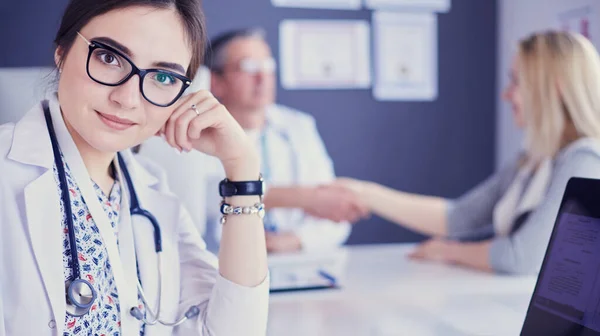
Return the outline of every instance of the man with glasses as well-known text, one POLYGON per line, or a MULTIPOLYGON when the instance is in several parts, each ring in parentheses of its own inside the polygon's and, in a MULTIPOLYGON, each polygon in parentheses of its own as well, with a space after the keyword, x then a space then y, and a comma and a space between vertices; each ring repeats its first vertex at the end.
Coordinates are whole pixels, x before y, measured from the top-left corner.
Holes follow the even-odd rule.
MULTIPOLYGON (((355 222, 367 213, 352 192, 330 184, 335 178, 333 166, 317 130, 314 118, 307 114, 275 103, 276 79, 276 64, 262 29, 245 29, 224 33, 213 39, 208 49, 206 64, 211 73, 211 91, 230 112, 245 130, 255 144, 261 156, 263 177, 268 184, 265 202, 268 212, 265 222, 267 234, 267 247, 270 252, 288 252, 302 249, 309 250, 329 248, 343 244, 350 233, 350 222, 355 222)), ((208 213, 207 235, 219 236, 218 213, 208 213)), ((206 173, 207 190, 212 190, 213 184, 223 178, 223 173, 216 170, 216 174, 206 173)), ((218 202, 218 194, 213 198, 218 202)), ((210 242, 212 237, 205 237, 210 242)))

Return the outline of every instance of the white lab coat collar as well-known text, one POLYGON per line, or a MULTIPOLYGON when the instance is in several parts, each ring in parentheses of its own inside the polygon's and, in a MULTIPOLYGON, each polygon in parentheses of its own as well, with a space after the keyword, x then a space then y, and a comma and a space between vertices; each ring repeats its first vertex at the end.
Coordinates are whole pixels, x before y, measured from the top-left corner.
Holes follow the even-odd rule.
POLYGON ((121 153, 129 171, 135 181, 134 184, 137 186, 141 184, 149 187, 153 187, 157 185, 159 181, 156 177, 149 172, 136 160, 135 160, 131 151, 127 150, 122 152, 121 153))
POLYGON ((289 120, 286 121, 281 112, 280 113, 281 106, 274 104, 266 107, 266 126, 275 130, 279 132, 285 132, 289 124, 289 120))
POLYGON ((17 162, 43 167, 47 169, 52 168, 54 162, 52 148, 48 131, 43 114, 43 110, 40 103, 32 109, 15 125, 13 139, 8 155, 8 158, 17 162))

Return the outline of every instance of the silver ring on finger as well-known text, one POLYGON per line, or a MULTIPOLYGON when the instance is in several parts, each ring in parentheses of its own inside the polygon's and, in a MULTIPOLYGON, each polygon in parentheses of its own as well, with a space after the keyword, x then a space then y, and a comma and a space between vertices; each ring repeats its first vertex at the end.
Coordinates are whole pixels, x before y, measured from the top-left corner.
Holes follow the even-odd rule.
POLYGON ((191 109, 195 112, 198 117, 200 114, 199 110, 197 108, 196 104, 192 104, 191 107, 191 109))

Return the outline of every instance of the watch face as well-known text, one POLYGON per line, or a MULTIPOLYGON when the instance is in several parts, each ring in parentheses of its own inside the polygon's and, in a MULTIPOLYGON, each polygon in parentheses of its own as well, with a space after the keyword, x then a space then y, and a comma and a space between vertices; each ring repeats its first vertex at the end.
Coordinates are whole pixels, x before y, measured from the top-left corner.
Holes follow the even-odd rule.
POLYGON ((267 191, 267 183, 264 181, 262 181, 262 195, 265 195, 267 191))

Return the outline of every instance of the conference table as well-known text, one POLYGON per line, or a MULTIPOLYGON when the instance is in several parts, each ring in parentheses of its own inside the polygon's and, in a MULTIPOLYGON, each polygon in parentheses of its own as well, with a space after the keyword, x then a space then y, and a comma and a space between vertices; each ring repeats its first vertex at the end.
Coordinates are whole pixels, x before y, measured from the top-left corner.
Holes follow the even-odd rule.
POLYGON ((424 336, 441 335, 445 336, 472 335, 518 335, 535 285, 536 276, 512 276, 492 274, 430 262, 420 262, 409 260, 405 255, 414 248, 415 244, 386 244, 344 247, 347 258, 341 279, 341 288, 313 291, 274 293, 270 297, 268 336, 352 336, 356 335, 381 336, 413 335, 424 336))

